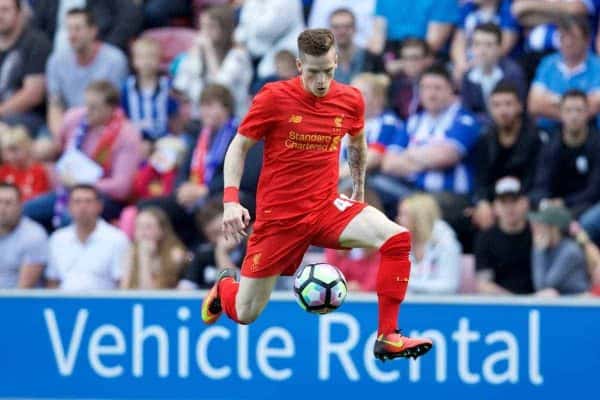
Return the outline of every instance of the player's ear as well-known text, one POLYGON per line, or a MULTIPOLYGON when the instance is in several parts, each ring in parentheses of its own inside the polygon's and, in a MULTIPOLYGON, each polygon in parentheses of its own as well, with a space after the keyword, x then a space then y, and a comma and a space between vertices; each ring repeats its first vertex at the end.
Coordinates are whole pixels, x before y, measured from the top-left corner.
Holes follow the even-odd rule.
POLYGON ((300 74, 302 73, 302 62, 301 58, 296 58, 296 65, 297 69, 300 74))

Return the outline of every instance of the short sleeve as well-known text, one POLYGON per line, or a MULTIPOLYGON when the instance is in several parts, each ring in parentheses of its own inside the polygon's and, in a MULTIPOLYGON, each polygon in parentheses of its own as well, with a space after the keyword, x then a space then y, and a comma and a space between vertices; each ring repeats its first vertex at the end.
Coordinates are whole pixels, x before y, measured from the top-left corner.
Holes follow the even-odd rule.
POLYGON ((590 83, 587 86, 585 91, 588 95, 593 92, 597 92, 600 88, 600 58, 595 55, 588 55, 592 58, 590 61, 593 67, 589 69, 593 72, 593 76, 590 83))
POLYGON ((469 152, 474 146, 479 136, 479 126, 473 116, 461 113, 457 117, 455 121, 446 134, 446 138, 454 143, 457 147, 459 151, 463 156, 469 152))
POLYGON ((55 51, 49 58, 46 67, 46 82, 48 94, 50 98, 57 98, 63 100, 60 92, 60 87, 58 71, 58 67, 59 63, 58 55, 55 51))
POLYGON ((364 122, 365 108, 364 101, 362 96, 358 90, 353 88, 355 92, 355 96, 356 100, 355 105, 355 109, 356 111, 354 115, 352 125, 350 129, 349 134, 353 136, 359 133, 364 129, 365 121, 364 122))
POLYGON ((459 20, 460 16, 460 12, 457 0, 438 0, 432 3, 431 15, 428 22, 433 22, 449 24, 456 24, 459 20))
POLYGON ((275 97, 270 85, 265 85, 256 95, 247 113, 239 127, 238 131, 241 134, 252 139, 259 140, 262 138, 272 130, 276 122, 275 97))
POLYGON ((34 224, 27 235, 28 239, 23 254, 22 265, 33 265, 31 264, 45 265, 48 260, 48 239, 47 235, 42 227, 34 224))
POLYGON ((549 84, 552 72, 553 58, 553 54, 543 59, 536 70, 534 78, 531 86, 536 86, 541 87, 547 90, 550 90, 549 84))

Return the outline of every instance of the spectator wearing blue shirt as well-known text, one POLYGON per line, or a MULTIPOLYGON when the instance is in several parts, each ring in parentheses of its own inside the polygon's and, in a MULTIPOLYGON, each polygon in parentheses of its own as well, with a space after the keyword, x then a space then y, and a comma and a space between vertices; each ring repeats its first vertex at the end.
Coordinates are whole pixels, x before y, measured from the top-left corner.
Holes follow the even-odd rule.
POLYGON ((457 0, 426 0, 412 1, 378 0, 376 6, 372 41, 369 48, 374 54, 381 54, 386 47, 388 51, 395 51, 400 41, 407 37, 417 37, 425 39, 434 53, 442 49, 450 37, 453 27, 459 19, 459 9, 457 0))
MULTIPOLYGON (((384 74, 363 73, 356 76, 352 82, 352 85, 359 89, 363 95, 365 106, 365 134, 368 146, 366 167, 368 174, 379 170, 382 158, 387 146, 398 140, 402 134, 403 124, 394 112, 386 108, 386 96, 390 83, 390 79, 384 74)), ((346 140, 344 140, 341 154, 342 160, 340 172, 340 179, 350 178, 350 170, 347 163, 346 140)))
POLYGON ((509 55, 517 43, 519 36, 519 24, 510 12, 510 0, 467 0, 460 6, 460 17, 452 40, 450 53, 453 64, 453 72, 455 80, 459 81, 471 65, 472 54, 469 50, 472 45, 473 35, 477 26, 487 23, 493 23, 499 26, 502 32, 502 36, 501 51, 503 56, 509 55))
POLYGON ((532 115, 539 118, 537 123, 544 128, 552 128, 557 126, 557 122, 560 118, 560 105, 561 95, 571 89, 578 89, 584 92, 588 97, 590 115, 596 115, 600 110, 600 58, 589 52, 590 29, 586 19, 568 16, 560 19, 559 23, 560 41, 560 51, 544 58, 538 68, 529 94, 528 103, 529 110, 532 115))
POLYGON ((127 116, 141 131, 145 140, 153 142, 169 134, 169 120, 176 115, 178 107, 176 100, 170 94, 171 88, 169 80, 166 76, 160 76, 159 72, 160 66, 160 48, 157 42, 149 38, 140 38, 132 45, 133 63, 136 74, 128 77, 123 85, 121 93, 122 106, 127 116))
POLYGON ((466 73, 462 81, 461 97, 464 106, 477 115, 479 121, 484 125, 491 125, 491 119, 489 112, 489 101, 490 95, 496 85, 502 81, 508 81, 517 88, 520 102, 524 103, 527 91, 525 77, 519 65, 507 58, 502 58, 501 44, 502 40, 502 32, 499 26, 492 23, 484 23, 475 28, 472 41, 473 65, 466 73))

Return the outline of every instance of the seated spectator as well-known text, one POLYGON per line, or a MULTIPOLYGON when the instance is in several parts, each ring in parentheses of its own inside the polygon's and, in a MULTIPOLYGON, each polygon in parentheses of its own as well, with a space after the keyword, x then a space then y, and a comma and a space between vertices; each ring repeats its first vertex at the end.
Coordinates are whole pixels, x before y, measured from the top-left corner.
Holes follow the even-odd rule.
POLYGON ((298 75, 298 70, 296 64, 296 56, 290 50, 280 50, 275 55, 275 73, 253 83, 250 92, 253 95, 259 92, 262 87, 267 83, 276 81, 292 79, 298 75))
POLYGON ((472 67, 467 71, 462 79, 461 97, 464 106, 477 115, 482 124, 486 125, 490 123, 489 106, 489 98, 492 91, 497 84, 504 80, 509 82, 517 88, 520 101, 525 101, 527 85, 521 68, 513 61, 507 58, 502 58, 502 32, 498 26, 492 23, 485 23, 476 27, 472 36, 472 67))
POLYGON ((21 9, 21 2, 14 0, 0 0, 0 122, 5 122, 13 124, 24 124, 32 134, 37 134, 44 122, 43 113, 43 106, 45 94, 45 80, 44 71, 47 59, 51 49, 50 44, 43 34, 27 25, 21 9))
POLYGON ((245 255, 245 241, 237 245, 232 238, 228 239, 224 235, 222 227, 223 209, 222 197, 218 196, 209 200, 206 204, 196 215, 196 221, 206 241, 196 247, 192 260, 185 269, 182 280, 178 283, 178 289, 186 290, 210 288, 216 280, 218 274, 222 269, 234 267, 240 268, 245 255))
POLYGON ((417 37, 425 40, 434 54, 441 50, 445 45, 450 37, 454 26, 460 18, 458 4, 455 0, 424 0, 414 1, 378 0, 376 3, 375 18, 372 38, 368 49, 375 54, 382 54, 383 51, 395 53, 401 41, 408 37, 417 37))
POLYGON ((564 17, 559 20, 560 44, 560 52, 544 58, 537 69, 535 78, 532 84, 528 100, 528 109, 533 116, 539 117, 538 124, 546 129, 556 127, 560 118, 560 108, 561 96, 570 89, 578 89, 587 94, 589 106, 590 115, 596 115, 600 110, 600 58, 589 51, 590 26, 585 19, 570 17, 564 17))
POLYGON ((531 197, 536 204, 547 201, 563 204, 570 209, 573 215, 578 216, 600 199, 600 137, 598 131, 588 125, 588 119, 590 115, 589 99, 584 92, 577 90, 570 90, 563 95, 560 105, 561 124, 560 133, 554 136, 549 143, 542 147, 537 168, 535 183, 531 197))
POLYGON ((66 227, 57 230, 50 236, 48 265, 45 273, 47 280, 48 287, 80 291, 114 289, 118 288, 122 275, 122 264, 129 245, 127 237, 123 233, 100 218, 102 210, 102 201, 101 196, 97 189, 90 185, 81 184, 72 187, 69 196, 68 204, 73 223, 66 227))
POLYGON ((55 191, 31 200, 25 204, 25 214, 42 224, 50 230, 54 227, 61 226, 69 222, 66 207, 66 189, 77 183, 93 183, 103 200, 104 204, 102 216, 109 221, 118 218, 124 204, 129 198, 133 184, 133 179, 141 159, 141 134, 126 118, 120 107, 119 91, 108 81, 97 81, 89 85, 85 94, 86 107, 69 110, 65 117, 63 126, 59 133, 57 146, 61 148, 63 154, 57 164, 57 172, 60 185, 55 191))
POLYGON ((418 83, 421 75, 433 62, 433 58, 430 49, 425 40, 417 38, 406 38, 401 43, 398 51, 399 59, 386 59, 385 66, 386 72, 392 77, 392 81, 389 94, 391 105, 402 120, 406 120, 418 111, 419 105, 418 83))
POLYGON ((591 239, 587 233, 578 222, 572 222, 569 227, 569 234, 583 250, 585 255, 588 272, 590 279, 591 287, 590 291, 592 295, 600 295, 600 249, 591 239))
MULTIPOLYGON (((140 31, 142 23, 142 13, 137 1, 131 0, 73 0, 69 1, 61 0, 45 0, 33 2, 33 25, 38 29, 46 33, 47 37, 54 41, 54 51, 67 49, 69 41, 68 14, 73 7, 85 7, 97 20, 99 38, 103 41, 119 48, 124 51, 128 48, 130 40, 140 31)), ((169 0, 172 2, 177 0, 169 0)))
POLYGON ((252 79, 252 65, 248 52, 240 46, 233 46, 234 14, 233 10, 227 6, 216 6, 208 9, 200 15, 200 29, 194 44, 181 59, 174 76, 173 86, 190 104, 191 108, 190 112, 193 119, 198 119, 200 97, 207 84, 216 83, 226 86, 233 94, 238 115, 242 114, 247 110, 249 89, 252 79))
POLYGON ((1 157, 2 163, 0 163, 0 182, 4 182, 11 183, 17 186, 21 194, 21 200, 24 202, 47 192, 51 189, 50 182, 47 169, 44 165, 33 160, 31 152, 32 142, 25 128, 21 127, 13 127, 0 132, 0 141, 1 157))
POLYGON ((584 253, 574 240, 563 235, 563 231, 567 229, 571 221, 571 217, 567 209, 561 206, 550 205, 542 208, 538 212, 529 214, 532 223, 533 241, 532 259, 533 275, 533 281, 537 296, 550 297, 561 295, 578 294, 588 290, 590 285, 584 253))
POLYGON ((529 202, 518 179, 514 177, 503 177, 495 184, 493 208, 497 221, 490 229, 480 233, 476 240, 474 253, 476 262, 477 278, 477 289, 479 293, 492 295, 515 294, 528 294, 533 293, 531 256, 532 242, 532 234, 527 219, 527 215, 529 208, 529 202))
POLYGON ((158 43, 152 39, 147 37, 136 40, 132 46, 134 75, 129 75, 121 89, 121 97, 122 107, 126 115, 138 128, 142 133, 144 140, 153 142, 167 135, 170 131, 169 121, 176 115, 178 108, 177 102, 170 94, 171 89, 168 77, 160 75, 160 48, 158 43))
MULTIPOLYGON (((400 198, 416 190, 431 192, 444 192, 457 200, 469 194, 472 189, 472 175, 469 154, 479 135, 479 128, 473 115, 464 109, 453 92, 453 81, 444 67, 432 66, 421 75, 419 92, 423 111, 411 116, 407 122, 404 134, 399 137, 398 141, 389 145, 381 164, 382 175, 378 175, 371 180, 371 184, 381 195, 385 205, 391 199, 396 204, 400 198)), ((446 209, 442 206, 446 215, 446 209)))
MULTIPOLYGON (((395 113, 386 108, 386 96, 390 82, 389 78, 385 74, 362 73, 354 78, 352 85, 360 90, 364 100, 365 106, 365 125, 364 129, 368 147, 366 166, 367 173, 378 171, 387 145, 395 142, 402 133, 403 125, 395 113)), ((340 165, 340 179, 350 178, 350 169, 347 162, 347 137, 342 140, 342 161, 340 165)))
POLYGON ((432 196, 425 194, 415 194, 405 198, 399 204, 397 222, 411 231, 411 271, 408 286, 408 292, 415 294, 452 294, 457 293, 460 284, 462 256, 461 247, 453 230, 446 222, 441 219, 441 211, 436 201, 432 196))
POLYGON ((355 76, 364 71, 372 70, 375 62, 375 57, 371 54, 363 47, 355 44, 354 37, 356 30, 356 20, 355 16, 350 9, 344 8, 340 8, 333 11, 330 17, 328 26, 334 34, 337 50, 337 68, 335 72, 335 77, 336 81, 349 84, 355 76))
POLYGON ((517 43, 519 36, 519 26, 510 11, 510 0, 468 0, 461 3, 460 10, 460 17, 452 39, 450 54, 453 65, 453 73, 456 80, 460 81, 465 73, 472 65, 471 63, 472 55, 469 50, 473 45, 473 35, 475 30, 478 25, 491 23, 500 27, 501 31, 501 47, 500 52, 501 56, 507 56, 517 43))
POLYGON ((239 19, 239 23, 234 32, 234 41, 242 45, 248 50, 256 68, 256 77, 261 79, 274 73, 274 55, 280 50, 296 51, 298 34, 304 29, 304 20, 301 0, 245 0, 242 5, 239 19))
POLYGON ((48 255, 47 243, 48 237, 42 226, 21 214, 21 200, 19 190, 14 184, 0 182, 0 255, 0 289, 21 288, 29 288, 36 287, 39 283, 48 255))
MULTIPOLYGON (((194 139, 194 144, 179 170, 174 196, 160 197, 147 200, 139 204, 140 209, 149 205, 158 206, 167 213, 176 231, 186 246, 191 247, 195 245, 198 240, 198 234, 193 216, 194 212, 202 206, 211 194, 221 193, 223 189, 223 165, 226 151, 237 130, 238 120, 233 116, 234 108, 233 99, 228 89, 222 85, 212 84, 204 89, 200 102, 200 108, 202 124, 200 131, 194 139)), ((247 170, 251 170, 242 181, 241 191, 248 191, 253 194, 256 188, 258 170, 256 157, 262 154, 259 146, 258 153, 250 151, 247 170)))
POLYGON ((374 16, 376 0, 313 0, 308 19, 308 27, 312 29, 317 28, 323 28, 329 26, 329 22, 332 12, 340 8, 347 8, 352 12, 356 20, 356 34, 353 38, 357 46, 366 47, 373 33, 374 16))
POLYGON ((47 77, 48 101, 47 124, 54 137, 58 135, 63 122, 64 113, 67 109, 83 106, 85 89, 91 82, 99 80, 107 80, 113 83, 116 87, 120 87, 127 75, 128 67, 127 60, 122 51, 110 44, 102 42, 97 39, 98 27, 93 15, 90 11, 75 8, 67 12, 66 23, 70 47, 60 50, 55 50, 51 55, 48 61, 46 73, 47 77))
POLYGON ((126 257, 123 269, 123 278, 120 284, 122 289, 168 289, 175 288, 180 278, 186 259, 186 253, 185 248, 175 234, 166 214, 158 208, 148 207, 139 213, 136 218, 134 238, 126 257))
POLYGON ((493 90, 490 97, 489 106, 493 124, 485 134, 480 137, 475 147, 475 187, 474 198, 475 206, 472 221, 478 228, 484 230, 490 228, 494 221, 494 217, 491 203, 494 197, 494 186, 499 179, 505 176, 512 176, 519 179, 523 188, 523 192, 527 193, 532 189, 539 150, 542 145, 540 134, 523 110, 523 106, 517 90, 511 83, 501 82, 493 90))

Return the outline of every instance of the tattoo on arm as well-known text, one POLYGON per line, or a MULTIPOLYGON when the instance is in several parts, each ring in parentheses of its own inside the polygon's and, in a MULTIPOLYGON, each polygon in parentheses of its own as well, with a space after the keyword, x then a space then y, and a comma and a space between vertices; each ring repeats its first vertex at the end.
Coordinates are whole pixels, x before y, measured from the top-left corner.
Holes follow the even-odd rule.
POLYGON ((353 193, 363 193, 365 181, 366 163, 367 147, 364 139, 353 142, 351 141, 348 146, 348 161, 353 183, 353 193))

